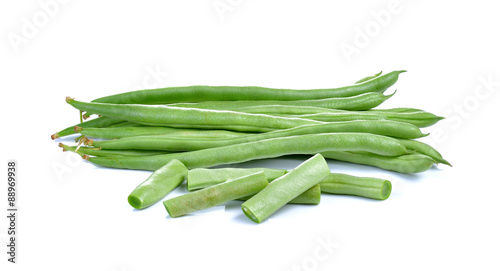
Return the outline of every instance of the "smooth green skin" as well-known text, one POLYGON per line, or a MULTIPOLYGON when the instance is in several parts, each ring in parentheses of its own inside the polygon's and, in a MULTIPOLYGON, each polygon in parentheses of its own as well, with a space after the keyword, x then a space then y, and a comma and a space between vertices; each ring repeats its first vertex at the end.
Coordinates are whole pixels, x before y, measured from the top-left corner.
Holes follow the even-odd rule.
POLYGON ((175 87, 134 91, 104 97, 93 100, 93 102, 105 103, 128 104, 160 104, 190 102, 215 101, 261 100, 301 100, 320 99, 336 97, 348 97, 370 92, 383 92, 391 86, 397 81, 399 74, 406 71, 394 71, 363 83, 338 88, 302 90, 282 89, 248 86, 197 86, 175 87))
POLYGON ((390 196, 392 188, 392 185, 390 181, 377 178, 365 177, 360 177, 344 174, 332 173, 320 183, 322 193, 351 195, 375 199, 384 200, 390 196))
MULTIPOLYGON (((268 182, 272 182, 273 180, 282 176, 289 171, 282 169, 256 168, 218 168, 214 169, 196 168, 188 171, 187 186, 188 191, 193 191, 226 182, 228 180, 239 178, 243 176, 263 171, 265 174, 268 182)), ((319 204, 320 200, 320 188, 319 185, 311 188, 289 202, 295 204, 319 204)), ((252 195, 250 196, 237 199, 239 200, 248 200, 252 195)))
POLYGON ((414 140, 410 140, 400 139, 399 141, 408 149, 417 151, 417 152, 425 155, 428 156, 433 159, 436 163, 440 163, 445 164, 449 166, 451 166, 451 165, 448 161, 444 159, 440 153, 435 149, 429 145, 425 143, 418 141, 414 140))
POLYGON ((172 217, 177 217, 201 210, 216 206, 235 199, 255 194, 268 186, 268 182, 264 173, 265 172, 258 172, 240 178, 186 194, 164 201, 163 203, 168 213, 172 217))
POLYGON ((111 125, 105 128, 112 128, 129 127, 148 127, 148 126, 136 123, 125 121, 124 122, 112 125, 111 125))
POLYGON ((125 121, 119 119, 106 117, 98 117, 98 118, 80 123, 66 128, 52 135, 51 138, 54 139, 65 136, 74 134, 76 133, 74 128, 77 126, 89 128, 98 127, 107 127, 111 125, 121 123, 125 121))
POLYGON ((80 102, 68 97, 67 102, 74 107, 82 111, 88 111, 105 116, 114 117, 133 122, 148 125, 187 128, 216 129, 221 129, 241 131, 266 132, 277 129, 285 129, 308 124, 316 124, 322 122, 297 118, 286 118, 260 114, 252 114, 239 112, 227 111, 208 110, 192 108, 185 108, 156 105, 122 104, 88 103, 80 102))
POLYGON ((131 206, 137 209, 143 209, 148 207, 159 201, 181 184, 187 176, 188 170, 180 161, 174 159, 170 161, 165 165, 152 173, 149 178, 134 189, 128 197, 128 201, 131 206))
POLYGON ((396 156, 408 153, 405 147, 400 144, 397 139, 378 135, 363 133, 326 133, 324 134, 313 134, 276 138, 232 145, 195 151, 143 157, 91 157, 87 159, 94 164, 106 167, 151 170, 155 170, 165 164, 172 159, 178 159, 190 169, 197 168, 205 168, 220 165, 239 163, 252 160, 280 157, 280 156, 298 154, 312 154, 321 152, 336 151, 353 151, 374 153, 389 156, 396 156))
MULTIPOLYGON (((270 114, 271 115, 275 114, 296 115, 306 114, 325 113, 347 113, 352 111, 336 109, 323 108, 311 106, 296 106, 274 105, 258 105, 256 106, 251 106, 239 108, 237 111, 241 112, 252 113, 270 114)), ((370 113, 376 114, 391 113, 407 113, 426 112, 419 109, 409 108, 392 108, 390 109, 372 109, 355 113, 363 114, 370 113)))
POLYGON ((269 217, 274 213, 293 199, 307 190, 321 182, 322 180, 330 175, 330 168, 321 154, 316 154, 285 175, 271 182, 268 186, 251 198, 242 204, 242 209, 246 216, 256 223, 260 223, 269 217))
POLYGON ((407 154, 399 156, 392 156, 392 157, 366 153, 361 153, 342 151, 328 151, 321 154, 326 158, 342 161, 378 167, 384 169, 407 174, 423 172, 431 168, 435 162, 433 159, 425 155, 417 153, 407 154))
POLYGON ((198 138, 177 138, 165 136, 151 136, 129 137, 113 140, 93 141, 88 144, 105 149, 130 149, 153 150, 178 151, 191 151, 212 148, 276 138, 300 135, 328 133, 342 133, 347 132, 366 133, 401 138, 417 138, 425 136, 418 127, 410 124, 383 120, 379 121, 371 121, 360 120, 356 121, 336 122, 313 125, 307 125, 265 133, 255 134, 231 138, 212 139, 198 138))
POLYGON ((295 100, 291 101, 273 100, 250 100, 228 101, 210 101, 195 103, 183 103, 167 104, 173 107, 192 108, 207 109, 220 110, 220 109, 236 111, 241 108, 248 107, 266 105, 297 106, 310 106, 331 109, 354 110, 367 110, 376 107, 394 95, 395 94, 387 95, 376 92, 370 92, 354 96, 346 97, 329 98, 310 100, 295 100))
POLYGON ((355 84, 358 84, 363 83, 370 80, 374 79, 378 77, 382 74, 382 71, 380 71, 380 72, 374 75, 365 77, 355 82, 355 84))
POLYGON ((246 133, 237 132, 222 130, 210 130, 188 129, 173 128, 158 126, 143 126, 141 127, 128 127, 106 128, 83 128, 79 131, 81 134, 86 136, 107 139, 115 139, 119 138, 140 136, 147 135, 162 135, 174 137, 193 138, 232 138, 240 136, 249 135, 246 133))
POLYGON ((164 151, 144 150, 103 150, 99 148, 89 147, 80 147, 77 151, 77 146, 70 146, 60 143, 59 146, 63 148, 63 151, 69 151, 77 153, 81 155, 87 155, 103 157, 125 157, 149 156, 169 153, 164 151))
POLYGON ((225 182, 230 179, 233 179, 248 175, 262 171, 264 172, 268 181, 269 182, 285 174, 287 171, 283 169, 255 168, 220 168, 212 169, 200 168, 196 168, 188 171, 187 180, 187 190, 192 191, 201 189, 225 182))

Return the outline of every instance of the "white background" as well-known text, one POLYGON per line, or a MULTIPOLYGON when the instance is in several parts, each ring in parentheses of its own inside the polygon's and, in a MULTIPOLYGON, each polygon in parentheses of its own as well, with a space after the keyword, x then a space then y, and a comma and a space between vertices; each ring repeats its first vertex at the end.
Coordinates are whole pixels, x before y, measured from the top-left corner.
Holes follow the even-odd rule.
MULTIPOLYGON (((498 126, 500 91, 500 41, 498 37, 499 7, 494 1, 461 1, 247 1, 243 0, 173 1, 70 1, 66 2, 42 1, 3 1, 0 7, 0 62, 2 169, 6 177, 7 159, 17 159, 19 172, 18 265, 9 264, 5 252, 0 258, 1 270, 90 270, 121 271, 144 270, 423 270, 499 270, 500 242, 498 156, 498 126), (454 167, 438 166, 424 173, 412 175, 398 174, 371 167, 333 161, 329 163, 332 171, 390 179, 393 183, 393 194, 384 202, 345 196, 323 196, 320 206, 288 206, 260 225, 251 222, 241 213, 239 203, 235 202, 183 218, 170 219, 160 203, 143 211, 134 211, 126 201, 128 194, 151 173, 146 172, 97 168, 61 151, 49 135, 78 121, 78 112, 64 102, 66 95, 86 101, 105 95, 144 88, 203 84, 208 85, 253 85, 284 88, 315 88, 343 86, 382 70, 386 72, 401 69, 408 70, 389 91, 398 90, 397 94, 380 107, 417 107, 448 118, 425 131, 432 134, 424 141, 433 144, 454 167), (349 46, 353 50, 350 55, 341 49, 349 46)), ((293 168, 302 162, 298 157, 248 163, 243 166, 253 166, 293 168)), ((3 214, 0 223, 0 251, 7 251, 7 219, 3 214)), ((0 205, 7 206, 5 183, 0 194, 0 205)), ((168 196, 172 197, 185 192, 185 185, 168 196)))

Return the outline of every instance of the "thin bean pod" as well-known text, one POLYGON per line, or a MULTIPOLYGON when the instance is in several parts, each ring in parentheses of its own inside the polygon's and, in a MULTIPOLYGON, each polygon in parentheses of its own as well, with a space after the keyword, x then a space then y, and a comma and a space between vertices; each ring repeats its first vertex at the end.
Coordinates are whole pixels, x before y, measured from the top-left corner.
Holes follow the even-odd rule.
POLYGON ((390 181, 377 178, 367 177, 360 177, 348 175, 346 174, 332 173, 320 183, 322 193, 351 195, 375 199, 384 200, 388 198, 391 194, 392 186, 390 181))
POLYGON ((130 156, 134 157, 141 156, 149 156, 156 155, 165 154, 169 153, 165 151, 145 150, 104 150, 100 148, 88 147, 80 147, 77 151, 77 146, 70 146, 60 143, 59 142, 59 147, 63 148, 63 151, 69 151, 77 153, 81 155, 81 156, 86 155, 102 157, 121 157, 130 156))
POLYGON ((342 161, 372 166, 402 173, 416 173, 423 172, 431 168, 435 162, 433 159, 423 154, 415 153, 392 157, 367 153, 346 152, 340 151, 328 151, 321 154, 326 158, 342 161))
MULTIPOLYGON (((78 126, 83 127, 91 128, 92 127, 107 127, 111 125, 121 123, 125 121, 120 119, 115 118, 103 117, 98 117, 98 118, 77 124, 78 126)), ((71 135, 76 133, 74 129, 74 127, 77 125, 73 125, 51 135, 51 137, 53 140, 60 137, 71 135)))
POLYGON ((257 141, 260 140, 308 134, 335 133, 351 132, 366 133, 402 138, 416 138, 424 136, 421 132, 418 127, 410 124, 390 121, 359 121, 336 122, 314 125, 306 125, 293 128, 265 133, 249 135, 231 138, 215 139, 192 138, 188 139, 168 136, 149 136, 129 137, 113 140, 97 141, 89 140, 87 144, 105 149, 131 149, 154 150, 179 151, 191 151, 257 141))
POLYGON ((355 110, 367 110, 378 106, 388 99, 392 97, 395 93, 388 95, 376 92, 370 92, 354 96, 346 97, 329 98, 310 100, 295 100, 291 101, 271 100, 251 100, 229 101, 210 101, 195 103, 182 103, 168 104, 169 106, 176 107, 190 108, 209 109, 220 109, 236 111, 240 108, 264 105, 298 106, 308 106, 332 109, 355 110))
POLYGON ((260 223, 266 219, 286 204, 299 195, 305 192, 306 190, 319 183, 330 174, 330 170, 324 158, 320 154, 316 154, 285 175, 271 182, 268 186, 251 198, 242 204, 242 209, 246 216, 256 223, 260 223))
POLYGON ((166 200, 163 203, 168 213, 172 217, 178 217, 197 211, 213 207, 226 202, 257 193, 266 187, 268 184, 265 174, 262 172, 258 172, 244 177, 199 190, 166 200))
POLYGON ((86 136, 107 139, 112 139, 148 135, 163 135, 171 137, 194 138, 210 138, 214 139, 225 138, 232 138, 240 136, 248 135, 248 133, 244 133, 224 130, 211 130, 189 129, 174 128, 159 126, 144 126, 142 127, 128 127, 106 128, 75 128, 80 133, 86 136))
POLYGON ((215 101, 261 100, 305 100, 320 99, 336 97, 348 97, 370 92, 383 92, 391 86, 397 81, 399 74, 406 71, 394 71, 363 83, 338 88, 324 89, 297 90, 289 89, 277 89, 261 87, 245 86, 196 86, 174 87, 134 91, 104 97, 93 100, 93 102, 104 103, 127 104, 160 104, 190 102, 215 101))
POLYGON ((365 77, 355 82, 355 84, 358 84, 363 83, 370 80, 374 79, 378 77, 382 74, 382 71, 380 71, 380 72, 374 75, 365 77))
POLYGON ((265 132, 276 129, 284 129, 309 124, 317 124, 322 122, 296 118, 286 118, 260 114, 253 114, 237 112, 209 110, 152 105, 122 104, 88 103, 77 101, 68 97, 67 102, 77 109, 84 111, 88 111, 107 116, 119 118, 132 122, 150 125, 177 127, 185 128, 222 129, 241 131, 248 131, 265 132))
POLYGON ((174 159, 154 172, 152 174, 149 178, 134 189, 128 197, 128 201, 131 206, 137 209, 143 209, 152 205, 160 200, 180 185, 184 180, 187 175, 188 169, 179 161, 174 159))
POLYGON ((425 155, 435 160, 436 163, 440 163, 445 164, 449 166, 451 166, 451 164, 446 160, 445 160, 439 152, 431 146, 425 143, 418 141, 414 140, 410 140, 400 139, 400 143, 401 143, 408 149, 417 151, 417 152, 425 155))
POLYGON ((389 156, 396 156, 408 153, 405 147, 400 144, 397 139, 378 135, 362 133, 326 133, 324 134, 314 134, 275 138, 257 141, 195 151, 143 157, 88 157, 87 159, 94 164, 107 167, 151 170, 155 170, 165 164, 172 159, 178 159, 190 169, 197 168, 203 168, 221 165, 238 163, 253 160, 278 157, 286 155, 301 154, 311 154, 320 152, 337 151, 357 151, 373 153, 389 156))

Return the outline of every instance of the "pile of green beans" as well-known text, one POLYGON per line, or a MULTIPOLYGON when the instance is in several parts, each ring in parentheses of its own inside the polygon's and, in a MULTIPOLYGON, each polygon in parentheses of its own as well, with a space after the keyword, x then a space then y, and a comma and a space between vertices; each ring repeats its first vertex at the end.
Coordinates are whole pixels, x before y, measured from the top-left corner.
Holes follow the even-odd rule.
POLYGON ((148 179, 138 184, 128 197, 129 204, 136 209, 144 209, 160 201, 187 179, 188 194, 163 201, 165 208, 172 217, 181 216, 231 200, 244 200, 242 210, 251 220, 260 223, 286 203, 305 204, 319 204, 321 193, 353 195, 381 200, 387 199, 393 189, 389 181, 376 178, 358 177, 337 173, 330 173, 325 158, 408 174, 424 172, 439 164, 451 165, 437 150, 419 140, 429 134, 420 129, 436 124, 444 118, 417 108, 376 108, 396 94, 384 95, 385 91, 396 83, 402 71, 394 71, 386 74, 380 73, 362 78, 351 85, 337 88, 311 89, 278 89, 249 86, 190 86, 132 91, 98 98, 90 102, 80 101, 67 97, 66 102, 77 110, 84 120, 94 114, 99 116, 65 128, 50 136, 63 150, 77 153, 92 164, 102 167, 154 171, 148 179), (259 168, 252 169, 234 168, 211 169, 215 167, 239 164, 247 161, 290 156, 312 157, 294 170, 259 168), (78 146, 72 146, 63 141, 73 134, 78 146))

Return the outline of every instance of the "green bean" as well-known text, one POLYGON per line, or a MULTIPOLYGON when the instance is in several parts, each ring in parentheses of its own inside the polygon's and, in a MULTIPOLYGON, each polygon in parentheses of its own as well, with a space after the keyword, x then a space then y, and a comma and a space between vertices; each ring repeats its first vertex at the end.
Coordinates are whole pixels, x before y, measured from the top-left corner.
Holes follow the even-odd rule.
POLYGON ((419 141, 414 140, 410 140, 400 139, 400 143, 404 145, 407 149, 414 150, 431 158, 437 163, 447 164, 445 165, 451 166, 451 164, 446 160, 445 160, 439 152, 429 145, 419 141))
POLYGON ((377 178, 365 177, 358 177, 345 174, 332 173, 320 183, 321 191, 325 193, 351 195, 375 199, 384 200, 388 198, 391 194, 392 186, 390 181, 377 178))
MULTIPOLYGON (((121 123, 125 121, 116 118, 102 117, 98 117, 98 118, 77 124, 78 126, 83 127, 89 128, 94 127, 106 127, 111 125, 121 123)), ((74 134, 76 133, 74 129, 74 127, 77 125, 73 125, 51 135, 51 137, 53 140, 57 138, 65 136, 74 134)))
POLYGON ((63 151, 69 151, 77 153, 81 155, 81 156, 86 155, 96 156, 103 157, 121 157, 130 156, 134 157, 139 156, 149 156, 169 153, 164 151, 144 150, 104 150, 100 148, 86 147, 80 147, 77 151, 77 146, 68 146, 62 143, 59 143, 59 147, 63 148, 63 151))
POLYGON ((276 89, 260 87, 220 86, 198 86, 174 87, 134 91, 104 97, 93 100, 93 102, 123 104, 159 104, 189 102, 216 101, 260 100, 305 100, 320 99, 336 97, 348 97, 370 92, 383 92, 391 86, 397 81, 399 74, 406 71, 394 71, 363 83, 338 88, 328 89, 295 90, 289 89, 276 89))
POLYGON ((266 219, 286 204, 299 195, 305 192, 306 190, 319 183, 331 173, 328 165, 321 154, 316 154, 285 175, 271 182, 268 186, 251 198, 242 204, 242 209, 246 216, 256 223, 260 223, 266 219))
POLYGON ((196 211, 205 209, 216 206, 223 203, 246 196, 255 194, 265 188, 268 184, 265 174, 262 172, 252 174, 230 181, 213 186, 200 190, 169 199, 163 202, 164 205, 168 213, 171 217, 178 217, 196 211))
POLYGON ((248 131, 265 132, 276 129, 284 129, 307 124, 322 123, 317 121, 295 118, 285 118, 259 114, 251 114, 238 112, 209 110, 163 106, 128 104, 85 103, 77 101, 68 97, 67 102, 77 109, 81 110, 94 112, 102 115, 119 118, 133 122, 150 125, 165 126, 185 128, 199 128, 224 129, 240 131, 248 131))
POLYGON ((424 136, 419 129, 419 128, 410 124, 388 121, 347 121, 345 122, 329 123, 314 125, 306 125, 284 130, 280 130, 266 133, 256 134, 232 138, 218 139, 197 139, 193 138, 189 139, 165 136, 150 136, 128 137, 114 140, 100 141, 89 140, 88 144, 96 147, 100 147, 104 149, 131 149, 154 150, 179 151, 191 151, 257 141, 267 139, 299 135, 327 133, 348 132, 355 132, 368 133, 401 138, 416 138, 424 136))
POLYGON ((134 189, 128 197, 128 201, 131 206, 137 209, 143 209, 152 205, 160 200, 182 183, 187 175, 188 170, 179 160, 172 160, 164 166, 155 171, 149 178, 134 189))
POLYGON ((126 121, 124 122, 113 125, 111 125, 105 128, 114 128, 137 127, 148 127, 148 126, 136 123, 126 121))
POLYGON ((336 151, 328 151, 321 154, 326 158, 353 163, 373 166, 384 169, 404 173, 416 173, 423 172, 431 168, 435 162, 433 159, 425 155, 416 153, 390 157, 381 155, 367 153, 363 153, 336 151))
MULTIPOLYGON (((192 191, 208 187, 247 175, 263 171, 269 183, 275 179, 282 176, 287 173, 287 170, 281 169, 255 168, 220 168, 212 169, 199 168, 195 169, 189 170, 187 180, 187 187, 188 191, 192 191)), ((319 185, 312 187, 289 202, 293 204, 319 204, 321 191, 319 185)), ((253 195, 238 199, 239 200, 247 200, 253 195)))
MULTIPOLYGON (((331 173, 329 177, 325 178, 319 185, 321 186, 321 192, 335 194, 345 194, 376 199, 387 199, 391 192, 391 184, 389 181, 376 178, 360 177, 336 173, 331 173)), ((236 178, 260 171, 269 172, 274 175, 270 180, 268 173, 266 175, 270 182, 282 176, 289 171, 280 169, 256 168, 218 168, 214 169, 197 169, 189 170, 187 179, 188 191, 192 185, 198 188, 203 188, 224 182, 229 179, 236 178)), ((318 191, 311 192, 308 190, 291 201, 290 203, 300 203, 315 204, 319 203, 319 196, 315 196, 318 191), (301 198, 307 196, 306 202, 297 202, 301 198), (312 197, 315 201, 311 202, 312 197)))
MULTIPOLYGON (((291 200, 286 204, 288 204, 317 205, 320 203, 321 197, 321 189, 319 184, 315 185, 291 200)), ((255 195, 256 194, 236 199, 237 200, 245 201, 248 200, 255 195)))
POLYGON ((188 129, 173 128, 160 126, 144 126, 142 127, 129 127, 107 128, 75 128, 80 133, 86 136, 107 139, 112 139, 148 135, 163 135, 171 137, 196 138, 212 138, 216 139, 221 138, 232 138, 240 136, 249 135, 246 133, 237 132, 222 130, 210 130, 188 129))
POLYGON ((325 133, 323 134, 314 134, 275 138, 195 151, 142 157, 89 157, 88 160, 94 164, 107 167, 151 170, 155 170, 165 164, 172 159, 178 159, 190 169, 197 168, 203 168, 227 164, 239 163, 252 160, 278 157, 286 155, 299 154, 311 154, 320 152, 337 151, 362 151, 389 156, 396 156, 408 153, 405 147, 401 145, 397 139, 378 135, 362 133, 325 133))
POLYGON ((358 84, 363 83, 370 80, 374 79, 378 77, 382 74, 382 71, 380 71, 380 72, 374 75, 365 77, 355 82, 355 84, 358 84))
POLYGON ((309 106, 332 109, 355 110, 367 110, 375 107, 381 104, 388 99, 392 97, 395 93, 388 95, 384 95, 383 93, 373 92, 361 94, 354 96, 318 99, 312 100, 295 100, 291 101, 271 100, 251 100, 229 101, 210 101, 195 103, 181 103, 169 104, 167 106, 187 108, 212 109, 220 109, 238 111, 239 108, 249 107, 263 105, 301 106, 309 106))
POLYGON ((204 188, 225 182, 230 179, 233 179, 262 171, 264 172, 268 181, 269 182, 285 174, 287 170, 281 169, 255 168, 221 168, 213 169, 199 168, 188 170, 187 181, 187 190, 192 191, 204 188))

